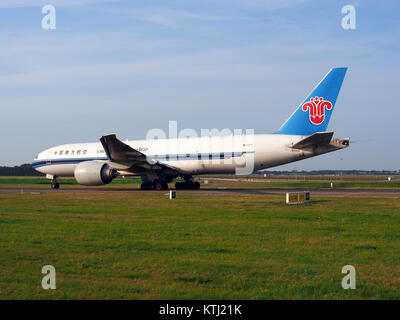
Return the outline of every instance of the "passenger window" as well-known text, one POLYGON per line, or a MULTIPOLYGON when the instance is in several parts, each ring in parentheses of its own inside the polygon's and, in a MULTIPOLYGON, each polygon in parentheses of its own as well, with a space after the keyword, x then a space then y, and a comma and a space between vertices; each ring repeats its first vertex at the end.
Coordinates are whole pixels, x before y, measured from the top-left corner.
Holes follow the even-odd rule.
POLYGON ((63 155, 63 152, 62 149, 59 153, 59 155, 63 155))
POLYGON ((65 155, 69 154, 69 151, 67 151, 69 150, 65 151, 65 155))

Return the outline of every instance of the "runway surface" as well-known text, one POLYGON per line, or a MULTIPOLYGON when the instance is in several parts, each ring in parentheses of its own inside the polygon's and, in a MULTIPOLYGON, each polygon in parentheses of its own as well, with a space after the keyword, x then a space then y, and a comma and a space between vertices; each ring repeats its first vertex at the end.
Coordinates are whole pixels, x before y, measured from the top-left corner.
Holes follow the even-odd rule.
MULTIPOLYGON (((291 192, 310 191, 311 195, 322 196, 336 196, 369 197, 400 197, 400 189, 317 189, 305 190, 297 189, 260 188, 251 189, 221 188, 203 188, 205 189, 193 190, 178 190, 177 194, 211 194, 215 195, 222 194, 244 194, 277 195, 283 195, 287 192, 291 192)), ((86 188, 81 187, 77 188, 73 187, 69 188, 61 188, 57 190, 54 190, 50 188, 28 188, 14 187, 12 188, 6 187, 4 188, 0 188, 0 194, 13 194, 24 193, 31 194, 54 193, 144 193, 165 193, 169 191, 157 191, 153 190, 145 191, 134 188, 86 188)))

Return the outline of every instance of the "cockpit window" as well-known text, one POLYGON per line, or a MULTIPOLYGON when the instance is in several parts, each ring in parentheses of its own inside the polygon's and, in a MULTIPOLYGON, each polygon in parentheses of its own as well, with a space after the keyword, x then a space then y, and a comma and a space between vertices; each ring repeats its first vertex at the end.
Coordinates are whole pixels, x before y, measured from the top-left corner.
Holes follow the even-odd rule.
POLYGON ((59 155, 63 155, 63 151, 62 149, 59 153, 59 155))
POLYGON ((87 152, 87 150, 83 150, 83 152, 81 153, 86 154, 87 152))
POLYGON ((54 153, 56 156, 58 152, 56 151, 54 153))
POLYGON ((67 149, 65 152, 65 154, 66 156, 69 152, 67 149))
POLYGON ((71 153, 72 156, 75 152, 75 150, 72 150, 71 153))
POLYGON ((80 154, 81 152, 81 150, 77 150, 77 152, 75 153, 80 154))

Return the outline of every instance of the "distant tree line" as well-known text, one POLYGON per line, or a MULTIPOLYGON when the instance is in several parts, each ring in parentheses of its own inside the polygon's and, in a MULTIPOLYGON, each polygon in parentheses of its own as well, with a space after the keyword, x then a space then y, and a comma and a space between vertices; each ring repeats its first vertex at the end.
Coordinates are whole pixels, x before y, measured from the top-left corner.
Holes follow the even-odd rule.
POLYGON ((276 171, 265 170, 256 173, 261 174, 267 173, 265 174, 280 175, 391 175, 400 174, 400 170, 314 170, 308 171, 300 170, 302 171, 297 170, 287 171, 276 171))
POLYGON ((0 166, 0 176, 40 176, 44 175, 40 173, 33 169, 31 164, 23 164, 19 166, 10 167, 6 166, 0 166))

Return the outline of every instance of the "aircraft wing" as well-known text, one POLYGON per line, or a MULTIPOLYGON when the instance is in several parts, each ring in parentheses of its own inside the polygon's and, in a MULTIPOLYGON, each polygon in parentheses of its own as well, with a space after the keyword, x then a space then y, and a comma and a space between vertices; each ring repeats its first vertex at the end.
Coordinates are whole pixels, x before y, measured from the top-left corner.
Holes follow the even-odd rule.
POLYGON ((327 145, 330 143, 334 132, 318 132, 309 136, 293 145, 292 148, 299 149, 304 149, 317 147, 327 145))
POLYGON ((132 171, 140 173, 148 170, 161 171, 168 174, 173 176, 177 176, 182 173, 179 169, 165 164, 157 161, 117 139, 115 134, 103 136, 99 139, 111 164, 122 165, 129 167, 132 171))

